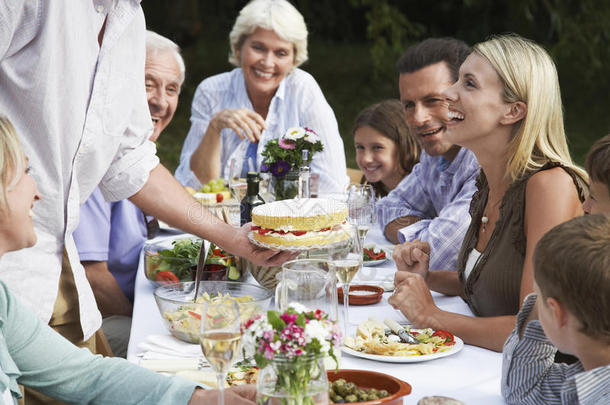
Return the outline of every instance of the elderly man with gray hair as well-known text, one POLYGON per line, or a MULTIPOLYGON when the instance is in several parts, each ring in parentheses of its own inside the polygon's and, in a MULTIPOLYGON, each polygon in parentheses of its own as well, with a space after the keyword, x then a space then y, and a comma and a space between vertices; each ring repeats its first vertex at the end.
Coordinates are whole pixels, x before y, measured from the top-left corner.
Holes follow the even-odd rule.
MULTIPOLYGON (((81 207, 80 222, 73 235, 79 255, 103 318, 102 328, 107 338, 114 355, 125 358, 130 332, 135 280, 140 251, 147 237, 153 236, 149 231, 149 224, 157 221, 147 216, 135 205, 128 200, 113 202, 106 202, 100 190, 98 187, 81 207)), ((172 119, 177 106, 181 87, 185 76, 185 65, 178 46, 170 40, 151 31, 146 32, 146 51, 145 80, 147 99, 154 130, 149 139, 154 142, 172 119)))

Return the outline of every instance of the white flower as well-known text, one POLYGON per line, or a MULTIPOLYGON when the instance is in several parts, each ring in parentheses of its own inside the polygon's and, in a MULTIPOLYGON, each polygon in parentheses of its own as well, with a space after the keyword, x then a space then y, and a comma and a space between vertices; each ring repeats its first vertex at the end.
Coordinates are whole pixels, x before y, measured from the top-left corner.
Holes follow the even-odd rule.
POLYGON ((295 141, 305 136, 305 131, 303 128, 299 127, 292 127, 294 128, 289 128, 284 135, 284 139, 295 141))
POLYGON ((329 334, 328 325, 326 325, 322 322, 317 320, 310 320, 305 327, 305 332, 306 342, 309 343, 314 337, 320 342, 321 346, 321 353, 327 353, 330 348, 329 338, 329 334))
POLYGON ((302 304, 298 302, 294 301, 294 302, 289 303, 288 308, 292 308, 296 313, 305 313, 310 311, 307 307, 302 304))
POLYGON ((271 325, 268 322, 266 316, 263 316, 253 322, 250 326, 245 333, 242 334, 242 345, 244 349, 246 358, 250 358, 254 356, 255 352, 257 346, 256 341, 258 338, 262 337, 264 332, 272 329, 271 325))
POLYGON ((312 144, 317 142, 320 141, 320 137, 318 135, 311 131, 306 131, 305 134, 305 140, 306 140, 312 144))

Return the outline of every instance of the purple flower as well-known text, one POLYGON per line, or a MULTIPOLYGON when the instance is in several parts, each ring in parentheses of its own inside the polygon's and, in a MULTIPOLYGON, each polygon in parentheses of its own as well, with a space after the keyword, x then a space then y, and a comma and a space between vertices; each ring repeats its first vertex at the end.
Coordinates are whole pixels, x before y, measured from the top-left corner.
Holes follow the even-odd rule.
POLYGON ((277 177, 282 177, 289 171, 291 167, 289 163, 285 161, 281 160, 277 162, 273 164, 272 163, 271 170, 272 174, 277 177))
POLYGON ((268 172, 269 170, 269 168, 267 164, 263 163, 262 163, 260 167, 260 171, 263 172, 268 172))
POLYGON ((295 149, 296 145, 297 144, 293 141, 284 139, 285 138, 280 138, 278 142, 278 146, 283 149, 289 150, 291 149, 295 149))

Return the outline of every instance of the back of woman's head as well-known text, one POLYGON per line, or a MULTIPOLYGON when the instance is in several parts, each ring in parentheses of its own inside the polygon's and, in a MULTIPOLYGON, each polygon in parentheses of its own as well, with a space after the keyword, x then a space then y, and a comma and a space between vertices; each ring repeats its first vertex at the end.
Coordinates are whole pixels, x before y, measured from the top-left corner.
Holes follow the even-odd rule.
POLYGON ((252 34, 257 28, 272 30, 283 40, 290 42, 294 45, 294 66, 298 67, 308 59, 307 42, 308 31, 303 16, 293 5, 286 0, 252 0, 241 10, 229 35, 231 49, 229 56, 229 62, 238 67, 240 63, 235 50, 240 50, 248 35, 252 34))
POLYGON ((586 175, 582 169, 575 167, 571 160, 565 135, 561 97, 557 72, 552 59, 544 49, 534 42, 514 34, 495 36, 473 47, 473 52, 488 60, 497 72, 504 86, 502 97, 506 103, 521 101, 527 105, 527 114, 516 126, 509 150, 508 172, 513 179, 518 178, 530 171, 541 167, 550 161, 557 162, 574 169, 585 179, 586 175))
POLYGON ((419 143, 410 132, 407 125, 402 104, 397 100, 386 100, 379 103, 371 105, 360 112, 356 119, 352 131, 354 135, 357 129, 367 126, 374 129, 384 136, 392 140, 397 145, 399 163, 405 174, 411 172, 413 167, 418 161, 420 153, 421 147, 419 143))
POLYGON ((0 113, 0 212, 4 211, 7 207, 7 191, 17 183, 25 169, 26 164, 26 160, 14 127, 8 118, 0 113))

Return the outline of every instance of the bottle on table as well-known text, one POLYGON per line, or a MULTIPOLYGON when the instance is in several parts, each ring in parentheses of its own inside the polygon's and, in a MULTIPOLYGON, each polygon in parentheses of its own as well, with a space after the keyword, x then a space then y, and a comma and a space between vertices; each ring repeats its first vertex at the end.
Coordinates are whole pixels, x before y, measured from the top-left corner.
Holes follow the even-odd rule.
POLYGON ((305 149, 302 152, 302 163, 299 169, 298 190, 297 198, 310 198, 310 170, 309 166, 308 159, 309 150, 305 149))
POLYGON ((253 208, 257 206, 265 203, 263 199, 259 196, 259 184, 260 180, 258 172, 249 172, 247 175, 247 189, 246 196, 242 200, 240 206, 240 223, 242 226, 252 220, 251 216, 251 212, 253 208))

